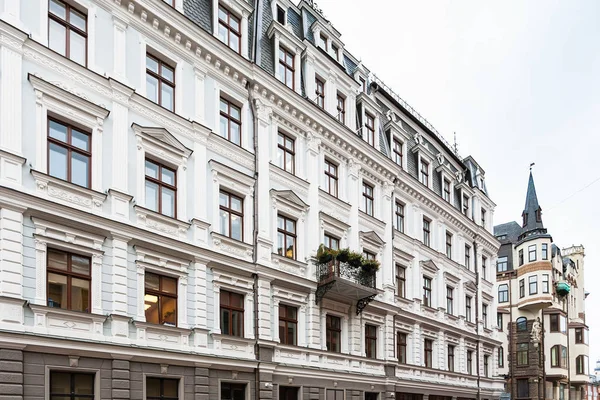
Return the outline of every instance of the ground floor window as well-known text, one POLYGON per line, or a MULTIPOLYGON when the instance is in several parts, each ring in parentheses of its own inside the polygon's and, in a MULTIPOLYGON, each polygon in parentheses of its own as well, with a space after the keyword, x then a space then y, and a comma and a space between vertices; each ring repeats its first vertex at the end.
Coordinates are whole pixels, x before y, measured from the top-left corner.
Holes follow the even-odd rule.
POLYGON ((379 395, 378 393, 370 392, 365 392, 365 396, 364 399, 367 400, 379 400, 379 395))
POLYGON ((529 397, 529 384, 528 379, 517 379, 517 397, 520 398, 525 398, 529 397))
POLYGON ((279 389, 279 400, 298 400, 298 398, 299 388, 295 387, 284 386, 280 386, 279 389))
POLYGON ((94 381, 95 377, 93 373, 76 373, 65 371, 50 371, 50 387, 49 400, 69 400, 94 399, 94 381))
POLYGON ((165 378, 160 378, 148 377, 146 381, 146 400, 178 400, 179 384, 179 379, 165 378))
POLYGON ((344 400, 344 390, 327 389, 326 394, 326 400, 344 400))
POLYGON ((246 398, 245 391, 246 393, 246 384, 233 383, 221 382, 221 400, 245 400, 246 398))

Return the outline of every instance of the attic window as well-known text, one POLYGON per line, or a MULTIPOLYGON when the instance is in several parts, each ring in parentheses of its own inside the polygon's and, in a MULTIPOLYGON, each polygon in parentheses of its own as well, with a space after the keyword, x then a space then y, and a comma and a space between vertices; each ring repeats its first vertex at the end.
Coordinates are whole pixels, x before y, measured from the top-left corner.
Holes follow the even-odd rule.
POLYGON ((536 209, 536 222, 542 222, 541 217, 541 207, 538 207, 537 211, 536 209))
POLYGON ((285 10, 279 6, 277 6, 277 20, 280 24, 285 25, 285 10))
POLYGON ((327 38, 325 35, 321 34, 319 36, 319 42, 318 46, 327 51, 327 38))
POLYGON ((523 220, 522 227, 525 227, 527 223, 527 219, 528 213, 524 213, 522 214, 523 220))
POLYGON ((339 60, 339 47, 334 44, 332 44, 332 49, 333 55, 336 60, 339 60))

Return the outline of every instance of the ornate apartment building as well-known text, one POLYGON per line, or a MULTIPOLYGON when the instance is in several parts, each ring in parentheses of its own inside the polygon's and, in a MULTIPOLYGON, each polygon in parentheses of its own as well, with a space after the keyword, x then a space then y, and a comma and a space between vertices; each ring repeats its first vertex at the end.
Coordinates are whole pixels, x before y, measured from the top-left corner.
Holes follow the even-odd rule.
POLYGON ((496 226, 493 231, 502 244, 497 259, 498 325, 503 343, 499 354, 499 374, 504 375, 512 398, 571 400, 583 400, 589 398, 595 388, 591 384, 588 358, 589 348, 589 335, 585 312, 584 246, 577 246, 561 249, 554 244, 542 221, 542 210, 538 201, 532 174, 530 174, 522 223, 512 222, 496 226))
POLYGON ((499 244, 493 234, 494 203, 487 196, 484 171, 472 157, 460 158, 426 121, 345 49, 339 34, 311 3, 283 0, 0 0, 0 399, 244 399, 367 399, 442 400, 498 398, 504 386, 497 367, 500 339, 495 325, 494 270, 499 244), (316 266, 319 245, 331 250, 347 248, 359 254, 361 268, 336 260, 316 266))

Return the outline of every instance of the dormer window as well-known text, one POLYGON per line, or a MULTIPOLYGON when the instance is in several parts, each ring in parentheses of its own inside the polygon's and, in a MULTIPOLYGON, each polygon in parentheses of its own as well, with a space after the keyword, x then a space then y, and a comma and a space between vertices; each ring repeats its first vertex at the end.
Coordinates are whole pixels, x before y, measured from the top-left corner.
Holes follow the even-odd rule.
POLYGON ((403 161, 402 144, 399 140, 394 139, 393 142, 393 159, 395 163, 401 167, 402 167, 403 163, 401 162, 403 161))
POLYGON ((345 104, 346 100, 345 99, 342 95, 338 93, 337 96, 337 120, 342 123, 346 122, 345 121, 345 104))
POLYGON ((448 202, 450 202, 450 196, 451 192, 450 189, 450 182, 448 179, 444 179, 443 182, 443 198, 448 202))
POLYGON ((318 46, 320 47, 324 50, 327 51, 327 38, 325 35, 321 34, 319 35, 319 39, 318 46))
POLYGON ((324 109, 325 94, 324 87, 325 84, 320 78, 316 77, 315 80, 315 92, 316 96, 315 100, 317 105, 321 108, 324 109))
POLYGON ((420 176, 420 180, 423 185, 428 186, 429 184, 429 163, 426 161, 422 159, 421 161, 420 176))
POLYGON ((367 129, 366 130, 366 140, 368 144, 374 147, 375 145, 375 124, 374 117, 366 112, 366 121, 365 125, 367 129))
POLYGON ((295 88, 294 77, 295 72, 294 67, 294 55, 283 47, 280 47, 279 52, 279 76, 281 81, 287 86, 293 90, 295 88))
POLYGON ((332 49, 333 55, 336 60, 339 60, 339 47, 337 45, 333 44, 332 45, 332 49))
POLYGON ((366 87, 366 82, 364 78, 360 77, 359 76, 359 80, 361 87, 362 92, 365 93, 367 92, 366 87))
POLYGON ((276 13, 277 13, 277 20, 280 24, 285 25, 286 20, 285 15, 285 10, 278 5, 276 13))
POLYGON ((241 53, 241 40, 240 19, 229 11, 229 10, 219 5, 218 16, 218 38, 232 49, 238 53, 241 53))
POLYGON ((469 216, 469 198, 467 195, 463 195, 462 200, 462 211, 465 216, 469 216))

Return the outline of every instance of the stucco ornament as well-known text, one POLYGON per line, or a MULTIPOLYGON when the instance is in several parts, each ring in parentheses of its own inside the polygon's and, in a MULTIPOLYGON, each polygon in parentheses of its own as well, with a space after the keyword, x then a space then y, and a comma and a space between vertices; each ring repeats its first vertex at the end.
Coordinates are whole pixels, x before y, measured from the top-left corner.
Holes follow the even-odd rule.
POLYGON ((541 340, 542 327, 539 316, 537 317, 535 321, 533 323, 530 337, 536 348, 541 340))

